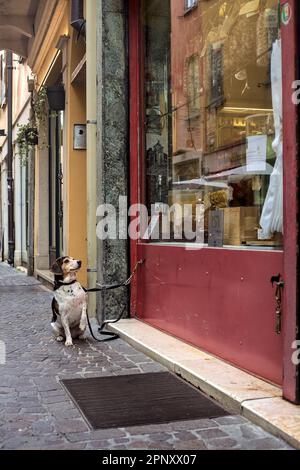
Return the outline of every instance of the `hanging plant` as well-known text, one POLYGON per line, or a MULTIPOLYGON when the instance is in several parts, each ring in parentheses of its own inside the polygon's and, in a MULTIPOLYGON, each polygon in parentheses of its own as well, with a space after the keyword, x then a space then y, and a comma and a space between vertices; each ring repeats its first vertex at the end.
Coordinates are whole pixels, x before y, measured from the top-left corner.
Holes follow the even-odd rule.
POLYGON ((36 127, 33 127, 32 121, 24 125, 18 125, 18 131, 17 135, 16 142, 18 149, 18 153, 20 160, 22 166, 25 166, 28 160, 30 153, 38 143, 38 133, 36 127))
POLYGON ((18 125, 18 130, 16 139, 16 143, 18 148, 18 154, 22 165, 26 165, 31 152, 36 145, 40 150, 49 148, 48 141, 48 122, 49 108, 47 96, 47 89, 45 86, 41 86, 38 91, 33 90, 31 99, 32 115, 28 123, 22 125, 18 125))
POLYGON ((32 97, 33 120, 38 130, 39 140, 39 146, 38 144, 39 149, 44 149, 48 148, 48 135, 47 131, 48 125, 48 118, 49 108, 47 94, 47 86, 41 86, 38 91, 34 91, 32 97))
POLYGON ((28 144, 33 146, 38 145, 38 132, 36 127, 28 127, 26 130, 26 140, 28 143, 28 144))

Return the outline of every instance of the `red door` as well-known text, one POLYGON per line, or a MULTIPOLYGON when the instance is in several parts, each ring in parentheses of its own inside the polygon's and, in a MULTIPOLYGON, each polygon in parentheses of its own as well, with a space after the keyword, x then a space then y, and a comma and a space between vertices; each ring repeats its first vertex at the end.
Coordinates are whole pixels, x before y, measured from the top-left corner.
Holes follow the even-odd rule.
POLYGON ((154 0, 132 0, 130 5, 131 143, 131 203, 143 203, 148 210, 153 239, 140 234, 139 240, 131 242, 132 264, 138 259, 145 259, 132 290, 131 311, 137 318, 268 380, 281 385, 283 380, 283 339, 280 316, 283 304, 275 299, 276 284, 272 285, 271 278, 278 275, 284 276, 283 224, 283 167, 291 169, 294 163, 283 147, 283 133, 289 131, 289 123, 284 118, 286 110, 285 84, 290 85, 292 74, 282 73, 282 54, 291 35, 288 29, 293 25, 292 10, 283 9, 284 26, 279 27, 278 0, 262 2, 175 0, 162 2, 154 0), (167 231, 162 220, 170 222, 167 231), (280 28, 286 28, 281 37, 280 28))

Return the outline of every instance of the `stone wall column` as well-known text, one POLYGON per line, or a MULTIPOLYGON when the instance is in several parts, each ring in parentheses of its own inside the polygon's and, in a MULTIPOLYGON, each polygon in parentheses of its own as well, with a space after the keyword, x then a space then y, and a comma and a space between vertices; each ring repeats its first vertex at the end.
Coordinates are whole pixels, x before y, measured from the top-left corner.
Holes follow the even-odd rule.
POLYGON ((49 270, 49 173, 48 169, 49 161, 49 154, 48 147, 44 149, 39 149, 36 153, 36 175, 35 179, 36 183, 35 188, 35 262, 35 270, 49 270))
MULTIPOLYGON (((104 0, 98 2, 98 12, 97 49, 98 53, 97 68, 98 91, 97 142, 97 199, 98 205, 103 203, 112 204, 118 213, 119 197, 128 195, 128 170, 129 166, 128 145, 128 74, 127 51, 127 2, 123 0, 104 0)), ((108 284, 123 281, 128 277, 128 240, 98 240, 98 282, 108 284)), ((105 294, 98 294, 98 313, 99 321, 103 318, 114 318, 120 313, 120 306, 128 305, 128 292, 125 287, 105 294)))

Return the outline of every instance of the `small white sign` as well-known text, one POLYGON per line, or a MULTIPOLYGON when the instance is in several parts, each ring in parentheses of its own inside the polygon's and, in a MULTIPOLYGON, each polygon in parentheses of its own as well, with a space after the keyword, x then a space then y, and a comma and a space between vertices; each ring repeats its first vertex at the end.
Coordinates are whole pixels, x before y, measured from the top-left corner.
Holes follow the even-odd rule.
POLYGON ((247 160, 247 172, 252 173, 266 172, 267 166, 266 168, 267 148, 267 135, 258 135, 256 136, 252 136, 247 138, 248 143, 247 146, 247 152, 246 156, 247 160))

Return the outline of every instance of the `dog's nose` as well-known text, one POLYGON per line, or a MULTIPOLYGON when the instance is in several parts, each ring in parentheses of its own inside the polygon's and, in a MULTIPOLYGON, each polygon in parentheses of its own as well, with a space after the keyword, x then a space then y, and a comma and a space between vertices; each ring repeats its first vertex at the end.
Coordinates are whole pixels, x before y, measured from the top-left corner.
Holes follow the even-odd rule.
POLYGON ((80 260, 78 260, 78 265, 80 269, 82 265, 82 261, 80 260))

